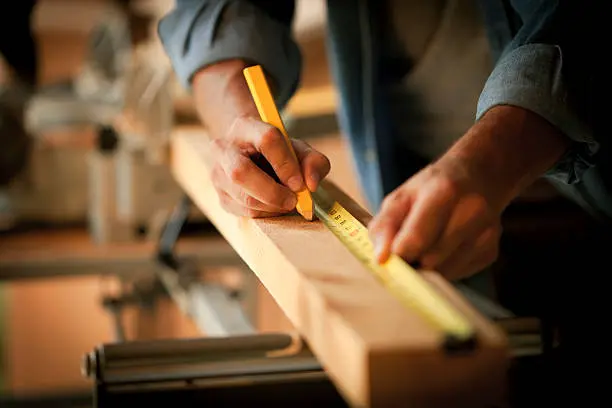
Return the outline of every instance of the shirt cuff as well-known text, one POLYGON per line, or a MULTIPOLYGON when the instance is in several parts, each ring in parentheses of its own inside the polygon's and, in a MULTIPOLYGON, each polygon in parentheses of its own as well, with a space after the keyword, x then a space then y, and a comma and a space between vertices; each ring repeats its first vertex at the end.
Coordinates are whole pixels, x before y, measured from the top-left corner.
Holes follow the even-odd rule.
POLYGON ((545 175, 569 184, 578 182, 586 170, 593 166, 595 153, 600 149, 589 128, 567 106, 568 91, 562 75, 563 63, 563 56, 560 48, 554 45, 538 44, 527 44, 519 47, 507 53, 498 63, 488 79, 478 101, 476 120, 480 119, 488 110, 498 105, 512 105, 527 109, 541 116, 559 129, 574 142, 569 150, 545 175))
POLYGON ((260 64, 274 82, 276 103, 283 107, 297 89, 301 68, 301 55, 297 44, 292 40, 290 28, 273 19, 253 5, 246 1, 219 0, 211 1, 189 2, 188 5, 178 6, 158 23, 158 34, 180 82, 189 91, 194 74, 208 65, 231 59, 242 59, 254 64, 260 64))

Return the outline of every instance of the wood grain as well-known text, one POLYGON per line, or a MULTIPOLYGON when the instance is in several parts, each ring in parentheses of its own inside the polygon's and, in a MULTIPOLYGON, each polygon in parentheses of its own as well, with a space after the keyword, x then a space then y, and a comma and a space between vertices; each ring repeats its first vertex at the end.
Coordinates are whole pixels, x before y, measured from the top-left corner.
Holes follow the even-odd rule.
MULTIPOLYGON (((500 330, 475 312, 444 279, 433 273, 424 275, 452 302, 465 312, 478 329, 480 348, 472 354, 461 356, 444 355, 437 346, 438 335, 414 313, 406 309, 379 284, 375 279, 320 222, 308 222, 295 215, 255 220, 233 216, 222 209, 209 178, 210 168, 205 133, 199 128, 184 128, 176 131, 172 138, 172 171, 179 183, 255 273, 296 328, 314 351, 338 388, 352 406, 471 407, 484 406, 503 397, 508 356, 506 339, 500 330)), ((349 197, 344 195, 341 200, 348 205, 349 197)), ((360 218, 368 217, 363 208, 360 218)))

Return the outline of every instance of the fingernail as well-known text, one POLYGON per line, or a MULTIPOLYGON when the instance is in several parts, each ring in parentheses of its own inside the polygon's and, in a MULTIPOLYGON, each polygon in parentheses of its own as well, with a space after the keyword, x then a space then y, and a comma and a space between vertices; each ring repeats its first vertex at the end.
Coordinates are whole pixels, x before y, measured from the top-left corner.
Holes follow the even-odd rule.
POLYGON ((384 237, 384 235, 376 235, 373 240, 375 258, 378 263, 381 264, 385 263, 389 258, 391 254, 389 243, 387 241, 384 237))
POLYGON ((296 196, 292 196, 288 198, 287 198, 284 203, 284 208, 288 210, 293 210, 296 206, 297 202, 297 198, 296 196))
POLYGON ((303 181, 301 176, 292 176, 288 181, 288 186, 292 191, 296 192, 300 191, 302 187, 303 181))

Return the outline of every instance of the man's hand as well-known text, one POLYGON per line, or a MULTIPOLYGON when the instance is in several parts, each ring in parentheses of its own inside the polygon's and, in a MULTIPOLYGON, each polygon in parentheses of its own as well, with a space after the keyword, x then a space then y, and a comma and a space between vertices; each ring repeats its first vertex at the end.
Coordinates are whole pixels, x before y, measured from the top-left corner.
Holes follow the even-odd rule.
POLYGON ((324 155, 310 147, 306 142, 298 140, 291 141, 299 160, 296 162, 281 134, 277 129, 255 118, 247 116, 236 118, 226 136, 211 141, 211 150, 215 162, 212 172, 212 179, 222 205, 227 211, 240 216, 247 216, 252 218, 273 216, 292 211, 296 207, 297 199, 295 193, 306 187, 311 191, 315 191, 319 183, 330 172, 330 162, 324 155), (265 167, 270 167, 269 172, 264 171, 265 167), (258 165, 262 161, 266 166, 258 165))
POLYGON ((368 226, 375 243, 379 260, 383 261, 392 253, 400 255, 409 263, 417 263, 421 267, 438 271, 450 279, 459 279, 481 271, 497 258, 499 237, 501 233, 500 220, 502 211, 526 187, 530 185, 557 161, 568 150, 569 140, 560 131, 538 115, 522 108, 511 106, 498 106, 488 111, 445 155, 401 185, 385 199, 379 213, 368 226))
POLYGON ((193 85, 195 102, 203 122, 212 138, 210 146, 214 163, 212 178, 221 203, 226 210, 239 216, 258 217, 274 216, 292 211, 298 202, 295 193, 302 190, 305 184, 311 191, 315 191, 319 183, 330 172, 330 162, 324 155, 310 147, 307 143, 297 140, 291 141, 299 161, 296 162, 279 130, 261 120, 242 71, 248 65, 243 60, 228 60, 204 68, 194 76, 193 85))
POLYGON ((501 232, 500 219, 500 212, 473 179, 458 164, 443 160, 429 166, 403 184, 385 198, 379 213, 369 225, 370 233, 374 240, 378 259, 382 262, 387 259, 390 253, 397 253, 410 263, 416 263, 423 268, 440 272, 450 279, 465 277, 482 270, 497 258, 499 237, 501 232))

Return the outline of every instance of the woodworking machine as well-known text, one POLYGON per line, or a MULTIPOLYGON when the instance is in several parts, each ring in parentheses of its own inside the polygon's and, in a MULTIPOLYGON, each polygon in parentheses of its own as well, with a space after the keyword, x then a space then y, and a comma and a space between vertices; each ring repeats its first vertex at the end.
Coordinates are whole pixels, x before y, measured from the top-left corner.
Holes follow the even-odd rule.
MULTIPOLYGON (((131 407, 140 404, 174 404, 184 407, 199 406, 283 406, 310 407, 320 405, 328 407, 344 407, 348 406, 308 347, 286 334, 258 334, 256 335, 133 342, 101 345, 85 355, 82 364, 82 373, 93 381, 94 407, 131 407)), ((501 401, 496 407, 522 407, 541 399, 533 382, 525 378, 525 373, 535 379, 545 371, 534 370, 546 356, 541 352, 537 333, 522 333, 518 326, 515 333, 509 333, 515 344, 515 361, 509 372, 510 401, 501 401)), ((522 326, 521 321, 510 322, 522 326)))
MULTIPOLYGON (((251 406, 260 404, 271 406, 314 406, 345 407, 347 404, 307 345, 303 340, 286 333, 261 334, 256 332, 237 306, 233 310, 218 303, 207 309, 196 305, 211 297, 189 293, 181 283, 180 272, 185 266, 174 254, 174 246, 187 219, 190 201, 186 197, 177 207, 163 229, 158 247, 159 279, 182 310, 188 315, 207 322, 208 327, 220 326, 218 330, 205 338, 120 342, 100 345, 83 357, 82 374, 93 382, 93 401, 95 407, 130 407, 140 404, 175 404, 183 407, 196 406, 251 406), (211 319, 216 310, 217 316, 211 319)), ((533 368, 543 366, 540 361, 548 359, 554 349, 554 336, 537 320, 517 317, 495 303, 464 286, 457 285, 458 290, 479 310, 487 317, 498 322, 508 335, 515 360, 509 372, 512 407, 519 407, 524 400, 532 402, 538 397, 530 386, 534 383, 525 379, 525 372, 536 376, 543 372, 533 368)), ((500 401, 499 407, 508 407, 508 401, 500 401)))
MULTIPOLYGON (((82 373, 93 382, 94 407, 129 407, 147 403, 183 406, 316 406, 343 407, 347 404, 307 345, 289 334, 257 334, 236 298, 225 289, 199 283, 190 277, 190 264, 178 260, 174 253, 174 246, 189 215, 190 203, 186 197, 177 206, 162 230, 156 260, 156 276, 160 292, 168 294, 185 314, 192 318, 208 338, 124 342, 121 326, 117 328, 119 342, 100 345, 83 357, 82 373)), ((61 123, 84 122, 100 124, 99 147, 90 157, 91 193, 99 197, 105 194, 114 201, 112 207, 89 208, 92 234, 97 241, 109 241, 130 234, 118 231, 127 226, 131 229, 135 214, 154 214, 149 205, 174 200, 183 193, 171 181, 166 171, 151 170, 162 168, 164 147, 174 120, 163 113, 172 111, 168 65, 156 70, 146 53, 119 80, 110 82, 119 89, 111 94, 121 101, 96 101, 94 91, 104 87, 84 74, 77 86, 80 95, 92 96, 88 105, 75 110, 75 105, 82 105, 83 99, 70 98, 63 104, 43 98, 34 99, 28 109, 28 130, 35 134, 56 125, 58 120, 57 112, 64 112, 61 123), (127 106, 137 125, 115 129, 117 114, 127 106), (164 184, 165 188, 142 188, 138 176, 144 174, 164 184), (122 88, 128 78, 132 88, 122 88)), ((509 372, 510 401, 500 401, 499 407, 520 407, 525 400, 534 401, 537 397, 525 376, 525 371, 535 376, 543 372, 532 369, 555 353, 554 338, 546 326, 534 321, 520 319, 460 284, 457 289, 480 311, 506 329, 514 352, 514 363, 509 372)), ((116 20, 122 30, 108 30, 106 39, 115 39, 125 28, 119 15, 116 20)), ((109 299, 105 306, 111 309, 121 306, 118 299, 109 299)), ((120 41, 119 48, 130 48, 120 41)), ((105 200, 91 200, 99 204, 105 200)))
POLYGON ((87 222, 93 240, 98 243, 135 241, 141 238, 143 229, 155 237, 158 219, 180 198, 181 192, 163 160, 169 135, 174 125, 176 113, 174 107, 178 86, 159 44, 155 30, 157 20, 164 11, 154 9, 165 5, 147 4, 131 1, 129 8, 121 7, 114 2, 103 2, 91 12, 96 15, 89 33, 83 62, 76 76, 60 83, 41 86, 31 90, 15 85, 0 90, 0 123, 6 136, 0 140, 7 149, 0 152, 0 183, 12 182, 0 191, 0 208, 4 199, 11 205, 11 225, 41 222, 55 224, 87 222), (149 35, 136 35, 144 29, 149 35))
POLYGON ((307 348, 301 348, 288 353, 283 351, 293 346, 293 340, 290 335, 276 334, 181 340, 172 340, 103 345, 85 356, 83 363, 83 373, 94 380, 94 399, 96 407, 120 407, 151 403, 186 406, 245 406, 264 402, 273 406, 312 406, 319 405, 341 407, 347 405, 327 377, 323 369, 307 348))

